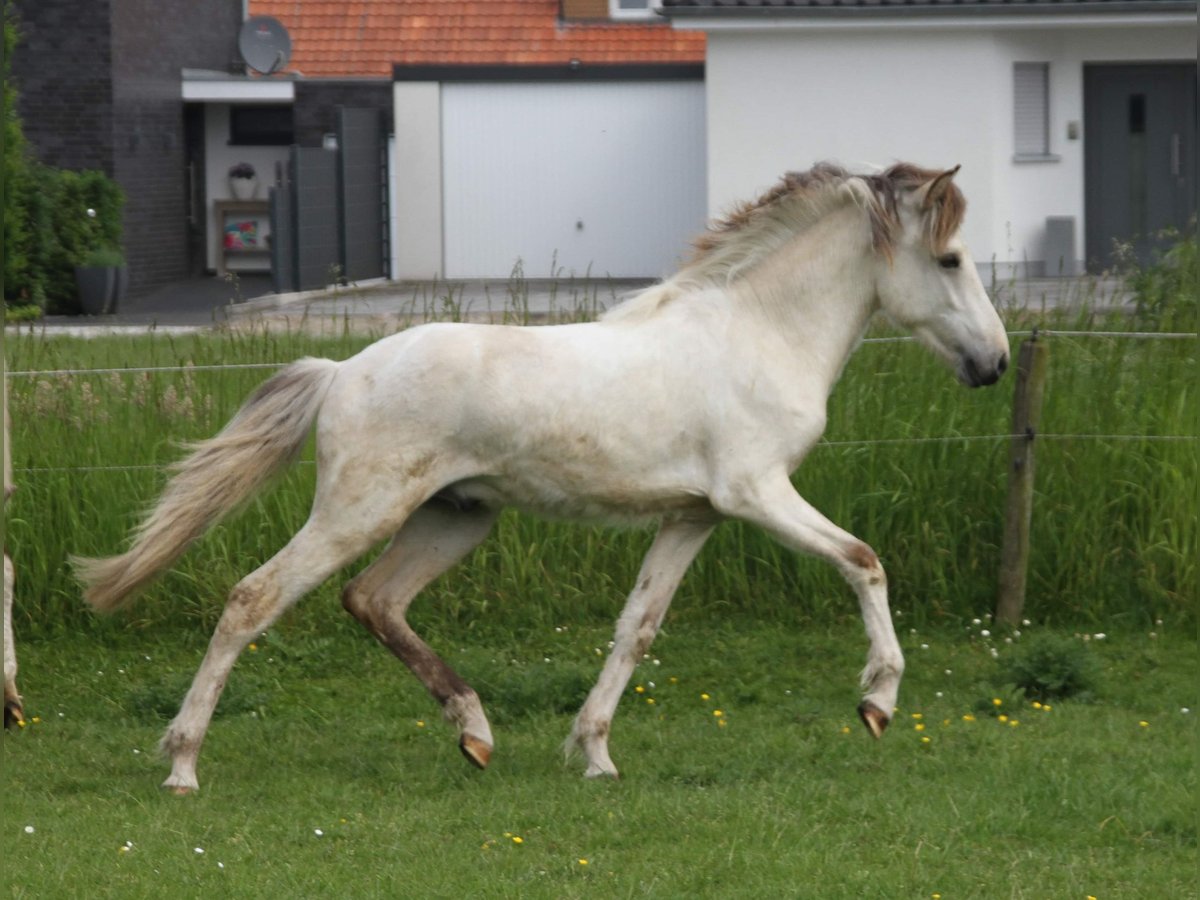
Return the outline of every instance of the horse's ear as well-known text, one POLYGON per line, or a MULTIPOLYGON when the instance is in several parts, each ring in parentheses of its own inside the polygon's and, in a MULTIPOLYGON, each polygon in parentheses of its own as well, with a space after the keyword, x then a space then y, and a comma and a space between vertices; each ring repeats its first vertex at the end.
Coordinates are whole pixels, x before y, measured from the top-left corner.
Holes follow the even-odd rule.
POLYGON ((923 195, 921 202, 921 209, 927 210, 932 208, 943 200, 949 190, 953 178, 961 168, 961 164, 943 172, 924 185, 920 190, 923 195))

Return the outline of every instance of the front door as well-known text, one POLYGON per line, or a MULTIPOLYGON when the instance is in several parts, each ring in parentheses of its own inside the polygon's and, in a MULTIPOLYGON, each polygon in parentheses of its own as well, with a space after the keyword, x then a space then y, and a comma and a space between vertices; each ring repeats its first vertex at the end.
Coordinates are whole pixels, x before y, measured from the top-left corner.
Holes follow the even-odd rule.
POLYGON ((205 107, 200 104, 184 104, 184 117, 185 178, 189 273, 193 278, 204 275, 207 267, 205 165, 205 107))
POLYGON ((1196 121, 1196 70, 1194 64, 1125 64, 1084 66, 1085 131, 1085 251, 1089 271, 1097 272, 1117 262, 1116 244, 1127 246, 1142 265, 1152 262, 1156 252, 1174 243, 1169 233, 1184 231, 1196 213, 1194 174, 1196 121))

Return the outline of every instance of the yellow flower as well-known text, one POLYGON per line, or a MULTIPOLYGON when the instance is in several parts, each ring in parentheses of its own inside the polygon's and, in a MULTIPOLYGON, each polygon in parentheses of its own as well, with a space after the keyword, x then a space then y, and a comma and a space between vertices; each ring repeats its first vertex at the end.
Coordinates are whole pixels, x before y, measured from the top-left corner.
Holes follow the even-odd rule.
POLYGON ((726 727, 727 723, 727 720, 723 719, 718 719, 717 723, 719 727, 726 727))
POLYGON ((1042 704, 1038 701, 1033 701, 1031 705, 1035 709, 1040 709, 1042 708, 1042 704))
POLYGON ((249 644, 249 650, 253 652, 258 650, 257 644, 253 642, 249 644))
POLYGON ((925 730, 925 726, 923 723, 919 723, 914 726, 914 730, 919 732, 925 730))
POLYGON ((848 726, 843 726, 841 730, 842 735, 843 734, 850 734, 852 729, 848 726))
POLYGON ((581 866, 587 866, 589 863, 588 859, 584 858, 579 858, 577 863, 581 866))
POLYGON ((1047 712, 1051 711, 1052 707, 1048 704, 1044 704, 1042 708, 1043 712, 1047 712))
POLYGON ((701 693, 700 698, 702 700, 706 701, 710 699, 710 695, 707 693, 701 693))
POLYGON ((921 743, 924 744, 928 744, 932 741, 931 740, 928 736, 923 736, 921 739, 921 743))
POLYGON ((654 705, 656 701, 653 697, 648 697, 650 698, 646 698, 646 703, 649 705, 654 705))
POLYGON ((424 728, 425 724, 424 720, 417 720, 415 725, 419 728, 424 728))
POLYGON ((1008 721, 1007 715, 1003 715, 1003 714, 998 717, 998 721, 1002 723, 1004 723, 1008 721))
POLYGON ((1003 701, 999 698, 993 698, 992 703, 995 707, 999 707, 1003 705, 1003 701))
POLYGON ((519 845, 523 843, 523 839, 519 836, 514 835, 512 838, 512 842, 519 845))
POLYGON ((1013 719, 1008 723, 1010 727, 1016 727, 1020 725, 1019 720, 1013 719))
POLYGON ((27 722, 23 719, 18 719, 17 722, 19 728, 26 728, 27 722))
POLYGON ((1144 720, 1142 720, 1138 723, 1140 727, 1145 728, 1149 727, 1149 722, 1144 720))
POLYGON ((972 722, 976 720, 975 716, 971 714, 966 714, 962 716, 962 720, 966 722, 972 722))
POLYGON ((635 692, 639 694, 643 694, 645 690, 644 686, 639 684, 635 688, 635 692))
POLYGON ((712 715, 719 718, 724 715, 723 711, 719 709, 714 709, 712 715))
POLYGON ((35 716, 30 720, 35 724, 39 724, 41 721, 40 717, 36 716, 35 716))
POLYGON ((911 716, 914 720, 920 720, 924 717, 922 713, 912 713, 911 716))
POLYGON ((672 675, 669 679, 669 683, 673 684, 677 684, 678 682, 678 678, 672 675))

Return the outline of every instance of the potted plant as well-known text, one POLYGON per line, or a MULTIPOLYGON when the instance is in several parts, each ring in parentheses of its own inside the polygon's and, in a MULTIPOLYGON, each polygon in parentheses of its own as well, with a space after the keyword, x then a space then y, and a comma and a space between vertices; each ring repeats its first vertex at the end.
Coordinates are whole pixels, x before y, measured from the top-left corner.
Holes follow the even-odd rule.
POLYGON ((123 255, 117 247, 103 246, 91 250, 75 268, 75 274, 81 309, 85 315, 101 315, 115 313, 125 294, 128 282, 128 272, 123 255))
POLYGON ((248 162, 239 162, 231 167, 229 171, 229 183, 232 196, 238 200, 252 200, 257 195, 258 183, 255 168, 248 162))

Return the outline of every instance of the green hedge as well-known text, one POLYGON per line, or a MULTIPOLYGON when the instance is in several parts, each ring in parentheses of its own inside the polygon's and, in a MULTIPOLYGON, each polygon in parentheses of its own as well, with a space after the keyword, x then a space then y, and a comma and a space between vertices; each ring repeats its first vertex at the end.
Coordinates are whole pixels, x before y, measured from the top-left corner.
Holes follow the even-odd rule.
POLYGON ((19 39, 8 4, 3 4, 6 12, 3 33, 3 157, 3 251, 4 297, 6 305, 35 305, 49 312, 71 314, 79 311, 73 268, 98 252, 120 255, 124 196, 117 184, 100 171, 72 171, 48 167, 29 159, 17 110, 17 92, 9 75, 9 63, 19 39))
POLYGON ((122 229, 121 214, 124 198, 120 188, 101 172, 60 170, 29 161, 13 188, 10 206, 26 226, 9 253, 15 258, 6 274, 6 301, 35 304, 52 313, 73 314, 79 311, 74 269, 98 251, 120 252, 122 229))

